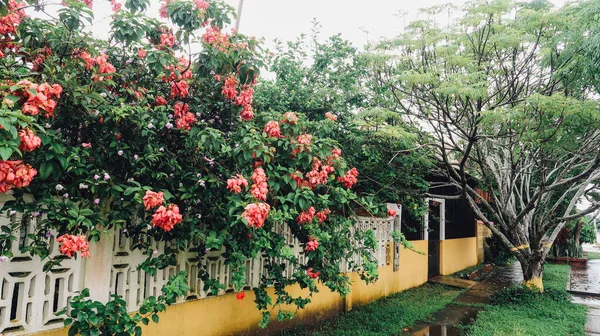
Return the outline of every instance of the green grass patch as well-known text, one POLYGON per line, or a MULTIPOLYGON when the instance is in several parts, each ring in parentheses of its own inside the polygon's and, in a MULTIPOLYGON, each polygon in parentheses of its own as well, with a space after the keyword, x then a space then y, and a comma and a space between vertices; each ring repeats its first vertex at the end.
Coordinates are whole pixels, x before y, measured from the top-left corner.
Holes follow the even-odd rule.
POLYGON ((560 295, 565 289, 569 276, 569 265, 556 265, 546 264, 544 275, 544 285, 548 293, 536 295, 528 295, 513 288, 509 289, 504 293, 499 293, 499 298, 511 292, 516 296, 523 295, 513 300, 499 300, 499 304, 493 305, 478 314, 477 319, 474 324, 466 328, 468 334, 472 336, 489 336, 519 335, 544 336, 585 335, 584 327, 586 320, 586 310, 584 306, 570 302, 568 295, 560 295))
POLYGON ((402 333, 403 329, 411 326, 417 321, 426 319, 449 303, 463 291, 461 290, 441 285, 424 284, 425 285, 398 293, 363 306, 355 308, 351 311, 332 319, 323 321, 314 326, 297 328, 292 330, 282 332, 280 335, 296 336, 301 335, 317 335, 321 336, 330 335, 357 335, 380 336, 396 335, 402 333))
POLYGON ((449 276, 457 278, 461 278, 463 279, 468 278, 468 277, 472 272, 476 271, 485 266, 484 264, 477 264, 477 265, 469 267, 460 271, 454 273, 450 275, 449 276))
POLYGON ((585 252, 588 254, 585 256, 589 259, 600 259, 600 253, 598 252, 585 252))

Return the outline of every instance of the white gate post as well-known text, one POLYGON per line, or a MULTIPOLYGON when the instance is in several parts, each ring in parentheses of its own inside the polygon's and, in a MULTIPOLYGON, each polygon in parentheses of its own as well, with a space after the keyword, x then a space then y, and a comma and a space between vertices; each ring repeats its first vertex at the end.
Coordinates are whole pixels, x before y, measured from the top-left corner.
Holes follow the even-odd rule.
POLYGON ((92 257, 86 260, 83 280, 84 282, 82 288, 89 288, 90 294, 90 298, 95 301, 107 302, 110 297, 110 288, 112 264, 113 240, 114 230, 111 230, 109 236, 102 236, 99 242, 89 244, 90 252, 92 257))

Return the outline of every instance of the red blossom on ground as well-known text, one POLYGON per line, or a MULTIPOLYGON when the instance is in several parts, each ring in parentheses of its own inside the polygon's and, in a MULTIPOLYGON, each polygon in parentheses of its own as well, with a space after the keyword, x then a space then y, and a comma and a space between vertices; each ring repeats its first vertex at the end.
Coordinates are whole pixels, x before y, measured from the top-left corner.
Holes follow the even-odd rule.
POLYGON ((270 206, 266 203, 262 203, 254 204, 256 203, 251 203, 246 206, 245 210, 242 214, 242 217, 245 218, 248 223, 248 226, 254 228, 259 228, 263 226, 265 221, 268 217, 268 214, 270 210, 270 206))
POLYGON ((59 250, 60 252, 70 258, 78 252, 80 252, 82 257, 87 258, 92 258, 89 249, 89 245, 87 239, 84 235, 76 235, 64 234, 56 239, 57 242, 60 243, 59 250))
POLYGON ((182 216, 179 212, 179 207, 174 204, 170 204, 168 207, 160 206, 153 215, 152 222, 153 226, 162 228, 166 232, 170 231, 177 224, 182 223, 182 216))
POLYGON ((355 168, 351 168, 345 175, 338 178, 338 181, 342 183, 346 188, 352 188, 357 182, 358 170, 355 168))
POLYGON ((268 187, 267 178, 263 168, 259 167, 254 170, 254 171, 251 177, 252 181, 254 182, 251 188, 251 192, 254 197, 262 201, 266 201, 268 191, 268 187))
POLYGON ((312 236, 309 236, 309 240, 306 244, 305 247, 305 251, 307 252, 316 251, 319 246, 319 244, 317 238, 313 238, 312 236))
POLYGON ((270 121, 265 125, 264 132, 270 137, 274 138, 278 138, 282 137, 278 122, 276 121, 270 121))
POLYGON ((313 279, 315 279, 319 277, 320 275, 320 271, 315 271, 314 272, 313 267, 309 267, 306 272, 309 277, 313 279))
POLYGON ((239 300, 244 300, 245 298, 245 292, 240 292, 236 294, 236 299, 239 300))
POLYGON ((242 190, 242 188, 246 188, 248 185, 248 181, 241 174, 237 174, 236 177, 233 177, 227 180, 227 189, 236 194, 240 193, 242 190))
POLYGON ((302 211, 296 220, 297 220, 298 224, 303 224, 308 223, 312 221, 316 213, 315 207, 311 206, 306 211, 302 211))
POLYGON ((41 146, 41 139, 37 136, 35 134, 32 130, 28 129, 24 129, 19 132, 20 142, 19 150, 20 148, 20 150, 25 152, 32 151, 41 146))
POLYGON ((155 192, 148 190, 147 190, 144 197, 143 198, 143 203, 145 207, 146 210, 149 210, 160 205, 164 202, 164 193, 162 192, 155 192))

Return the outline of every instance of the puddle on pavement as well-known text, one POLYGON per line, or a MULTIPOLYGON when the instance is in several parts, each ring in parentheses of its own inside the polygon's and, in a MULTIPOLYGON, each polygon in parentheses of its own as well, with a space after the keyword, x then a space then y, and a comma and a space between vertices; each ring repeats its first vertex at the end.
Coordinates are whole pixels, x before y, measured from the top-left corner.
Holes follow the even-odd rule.
POLYGON ((578 267, 572 267, 571 271, 570 284, 570 290, 582 292, 589 292, 593 293, 600 294, 600 260, 588 260, 587 263, 578 267))
POLYGON ((461 327, 468 325, 474 322, 478 313, 482 308, 470 306, 464 304, 484 304, 489 303, 490 297, 494 292, 518 283, 523 281, 523 276, 519 263, 514 263, 507 267, 496 269, 474 286, 457 297, 453 302, 463 304, 457 304, 451 303, 436 313, 432 318, 432 322, 420 322, 401 335, 424 336, 451 336, 464 334, 461 327))

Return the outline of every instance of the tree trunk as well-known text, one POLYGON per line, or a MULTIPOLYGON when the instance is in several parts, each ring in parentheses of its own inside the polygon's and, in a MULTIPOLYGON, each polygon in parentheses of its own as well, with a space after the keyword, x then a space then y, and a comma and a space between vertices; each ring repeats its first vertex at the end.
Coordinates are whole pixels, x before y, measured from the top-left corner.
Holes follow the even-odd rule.
POLYGON ((541 256, 530 256, 527 258, 519 258, 523 274, 524 281, 524 285, 529 289, 543 292, 544 288, 542 278, 543 280, 544 261, 541 256))

